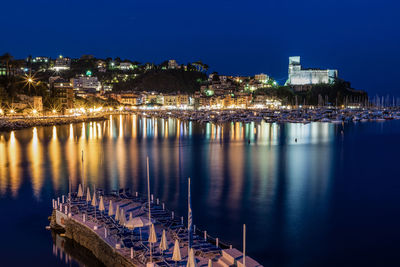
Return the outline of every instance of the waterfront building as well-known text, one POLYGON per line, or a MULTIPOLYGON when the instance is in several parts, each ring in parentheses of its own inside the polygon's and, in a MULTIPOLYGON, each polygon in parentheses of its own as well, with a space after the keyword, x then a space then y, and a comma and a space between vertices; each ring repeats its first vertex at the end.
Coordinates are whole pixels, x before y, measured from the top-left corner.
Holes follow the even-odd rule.
POLYGON ((120 95, 120 99, 119 101, 121 104, 134 106, 139 104, 139 98, 137 94, 131 93, 123 93, 120 95))
POLYGON ((43 110, 43 104, 42 97, 40 96, 35 96, 31 97, 31 100, 33 108, 34 109, 39 112, 43 110))
POLYGON ((177 101, 176 105, 180 107, 185 107, 189 106, 190 102, 190 101, 189 95, 185 94, 178 94, 177 97, 177 101))
POLYGON ((53 94, 57 97, 60 103, 60 107, 64 112, 66 109, 70 109, 74 107, 73 103, 74 99, 74 92, 72 83, 70 81, 60 78, 57 79, 53 81, 51 86, 53 94))
POLYGON ((167 94, 169 95, 164 95, 164 106, 175 106, 173 107, 177 106, 178 101, 177 99, 177 95, 171 94, 167 94))
POLYGON ((233 106, 234 102, 232 97, 231 94, 228 94, 224 96, 223 103, 223 107, 225 108, 229 108, 233 106))
POLYGON ((30 96, 23 94, 17 94, 17 98, 20 100, 17 102, 15 102, 11 105, 15 108, 22 109, 28 108, 34 110, 36 110, 36 112, 41 112, 43 109, 42 97, 40 96, 30 96))
POLYGON ((310 89, 312 85, 317 84, 332 84, 338 77, 338 71, 333 69, 325 69, 327 70, 319 69, 308 69, 302 68, 300 61, 300 56, 296 56, 292 57, 289 57, 289 61, 288 78, 286 84, 292 87, 297 91, 304 91, 310 89))
POLYGON ((221 108, 223 105, 223 97, 219 96, 215 96, 210 98, 209 105, 213 108, 221 108))

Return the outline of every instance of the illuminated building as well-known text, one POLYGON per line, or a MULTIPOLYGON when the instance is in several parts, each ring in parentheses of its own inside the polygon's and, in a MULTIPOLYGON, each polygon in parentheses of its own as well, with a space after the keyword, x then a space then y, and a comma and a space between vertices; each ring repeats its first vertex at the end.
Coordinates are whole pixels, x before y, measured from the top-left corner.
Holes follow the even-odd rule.
POLYGON ((41 57, 36 57, 31 59, 31 66, 32 70, 37 71, 46 71, 49 67, 50 62, 50 58, 49 57, 39 56, 41 57))
POLYGON ((338 71, 329 69, 324 70, 320 69, 303 69, 300 63, 300 56, 295 56, 293 57, 289 57, 289 61, 288 78, 286 84, 292 87, 297 91, 304 91, 310 89, 311 85, 318 84, 331 84, 337 79, 338 75, 338 71))
POLYGON ((177 64, 176 60, 172 59, 168 61, 168 69, 178 69, 179 67, 178 62, 177 64))
POLYGON ((86 76, 81 75, 75 78, 71 79, 71 83, 73 84, 73 88, 76 95, 82 97, 86 97, 88 94, 91 95, 95 94, 101 90, 101 83, 99 82, 97 77, 93 77, 91 76, 91 72, 88 71, 86 76))
POLYGON ((178 94, 177 97, 177 101, 176 105, 179 106, 188 106, 190 103, 189 99, 189 95, 183 94, 178 94))
POLYGON ((7 71, 5 66, 4 66, 0 64, 0 76, 6 76, 7 71))
POLYGON ((119 69, 125 71, 129 70, 133 70, 135 66, 132 63, 128 62, 121 62, 119 65, 119 69))
POLYGON ((72 83, 64 79, 60 78, 55 80, 54 80, 51 86, 53 94, 59 99, 61 107, 62 110, 69 109, 73 108, 74 94, 72 83))
POLYGON ((69 70, 70 69, 71 59, 66 57, 64 57, 61 55, 55 60, 54 64, 55 65, 51 68, 55 71, 69 70))
POLYGON ((266 84, 268 82, 269 78, 269 76, 265 74, 261 73, 262 74, 256 74, 254 78, 257 81, 261 83, 266 84))
POLYGON ((177 104, 177 95, 164 95, 164 105, 167 106, 176 106, 177 104))

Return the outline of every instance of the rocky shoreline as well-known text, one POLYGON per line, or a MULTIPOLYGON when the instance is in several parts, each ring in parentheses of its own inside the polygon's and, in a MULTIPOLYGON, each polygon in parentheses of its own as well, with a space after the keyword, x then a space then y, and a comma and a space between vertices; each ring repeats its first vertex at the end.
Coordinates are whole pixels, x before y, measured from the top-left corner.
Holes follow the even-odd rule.
POLYGON ((50 126, 66 124, 75 123, 94 121, 101 121, 109 119, 106 115, 95 116, 69 116, 47 117, 40 117, 36 118, 32 117, 26 118, 21 117, 17 118, 0 118, 0 131, 10 131, 22 129, 27 128, 42 126, 50 126))

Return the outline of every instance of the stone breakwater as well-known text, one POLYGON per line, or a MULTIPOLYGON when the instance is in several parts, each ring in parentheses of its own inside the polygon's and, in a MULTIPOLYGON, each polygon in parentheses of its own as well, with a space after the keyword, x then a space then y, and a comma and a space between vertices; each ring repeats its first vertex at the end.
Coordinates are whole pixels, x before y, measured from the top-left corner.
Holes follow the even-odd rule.
POLYGON ((55 210, 54 209, 52 215, 53 216, 49 217, 50 221, 50 227, 55 230, 59 230, 63 229, 66 238, 73 240, 82 246, 86 248, 91 251, 96 258, 102 262, 105 266, 126 267, 136 267, 138 266, 131 262, 125 257, 119 253, 113 248, 105 242, 91 229, 82 224, 71 219, 67 219, 65 222, 65 229, 57 225, 56 220, 55 210))
POLYGON ((9 131, 16 130, 33 127, 44 126, 50 126, 66 124, 75 123, 94 121, 98 121, 107 120, 109 117, 102 115, 100 116, 70 116, 48 117, 44 117, 32 118, 34 117, 26 118, 0 118, 0 131, 9 131))

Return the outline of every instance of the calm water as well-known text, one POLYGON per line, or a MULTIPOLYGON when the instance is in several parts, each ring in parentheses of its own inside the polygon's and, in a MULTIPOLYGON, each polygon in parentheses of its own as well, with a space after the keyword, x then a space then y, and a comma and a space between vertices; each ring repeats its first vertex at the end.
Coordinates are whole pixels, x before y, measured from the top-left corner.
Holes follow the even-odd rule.
POLYGON ((247 124, 203 125, 175 120, 154 119, 135 116, 112 116, 109 121, 29 129, 0 134, 0 252, 1 266, 57 266, 98 265, 94 259, 73 253, 75 244, 70 244, 68 257, 73 260, 66 263, 64 254, 54 255, 53 241, 58 239, 45 229, 51 210, 51 199, 56 194, 67 194, 69 177, 75 187, 82 181, 82 173, 86 183, 109 190, 127 186, 134 191, 146 192, 146 155, 150 157, 151 191, 170 208, 186 218, 187 176, 192 177, 194 221, 198 228, 205 229, 212 235, 241 249, 242 224, 246 222, 248 230, 248 253, 265 266, 384 266, 399 265, 400 233, 400 122, 347 124, 343 126, 324 123, 300 124, 247 124), (82 169, 81 152, 84 151, 84 160, 82 169))

